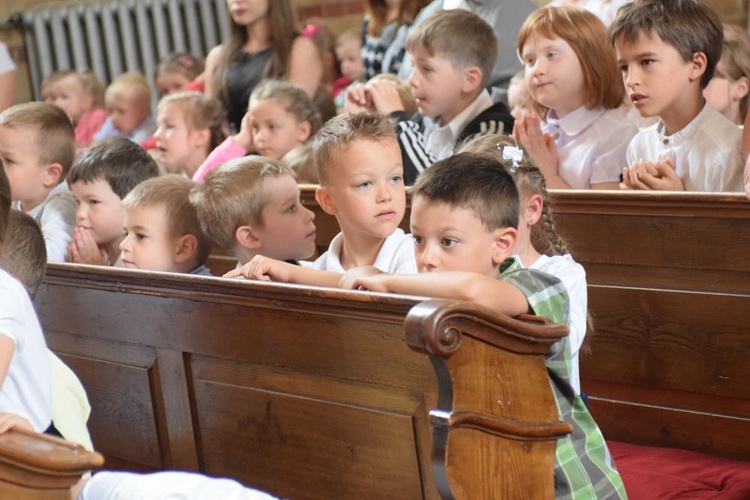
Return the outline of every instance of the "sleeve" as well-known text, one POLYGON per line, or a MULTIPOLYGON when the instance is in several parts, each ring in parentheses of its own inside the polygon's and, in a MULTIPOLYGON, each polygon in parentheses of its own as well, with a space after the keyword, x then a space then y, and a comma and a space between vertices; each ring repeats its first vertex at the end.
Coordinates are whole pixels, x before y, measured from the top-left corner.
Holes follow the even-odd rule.
POLYGON ((68 192, 54 197, 47 203, 42 212, 39 220, 39 224, 43 234, 45 241, 48 262, 65 262, 68 248, 72 241, 73 231, 76 223, 75 218, 76 207, 74 199, 68 192))
POLYGON ((0 283, 0 335, 4 335, 12 340, 15 345, 15 350, 19 352, 23 350, 24 341, 23 330, 24 324, 21 313, 25 309, 17 290, 14 290, 6 280, 13 278, 8 277, 2 277, 0 283))
POLYGON ((246 155, 249 152, 236 144, 232 135, 214 149, 200 166, 193 176, 192 180, 196 182, 202 182, 207 174, 222 164, 232 159, 238 158, 246 155))
POLYGON ((711 166, 706 171, 706 190, 712 192, 744 192, 744 186, 743 169, 744 165, 740 151, 741 132, 737 129, 736 137, 729 137, 725 146, 717 146, 722 153, 714 155, 714 159, 711 166))
POLYGON ((0 42, 0 74, 8 73, 15 70, 16 66, 5 43, 0 42))
POLYGON ((413 185, 417 177, 427 168, 433 164, 436 160, 426 149, 424 135, 419 124, 408 116, 407 112, 401 111, 397 111, 389 114, 389 117, 396 120, 396 131, 398 140, 402 155, 402 159, 404 166, 404 181, 406 185, 413 185))
POLYGON ((415 257, 413 239, 408 235, 409 237, 404 239, 399 245, 394 256, 392 265, 392 269, 388 270, 391 274, 404 275, 417 274, 418 272, 415 257))

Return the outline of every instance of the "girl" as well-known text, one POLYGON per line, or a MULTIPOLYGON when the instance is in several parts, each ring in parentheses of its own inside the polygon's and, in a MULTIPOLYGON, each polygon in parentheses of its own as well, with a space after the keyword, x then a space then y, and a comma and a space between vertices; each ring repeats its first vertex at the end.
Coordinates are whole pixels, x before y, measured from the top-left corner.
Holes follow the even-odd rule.
POLYGON ((750 36, 739 27, 731 25, 724 25, 724 39, 721 57, 717 65, 714 75, 703 92, 705 98, 713 107, 735 123, 739 125, 743 123, 748 110, 748 105, 750 98, 750 36))
POLYGON ((253 91, 249 100, 249 108, 242 122, 242 128, 238 134, 229 138, 213 151, 193 176, 193 181, 202 182, 207 173, 228 160, 252 153, 278 160, 295 147, 305 143, 313 136, 322 125, 319 112, 309 95, 302 88, 290 83, 277 80, 266 80, 258 85, 253 91))
POLYGON ((493 135, 478 136, 461 146, 459 152, 487 153, 498 158, 503 166, 512 174, 519 191, 520 203, 518 235, 514 252, 520 259, 524 267, 537 269, 555 276, 562 281, 568 291, 570 303, 570 339, 572 366, 571 384, 580 394, 580 387, 578 363, 578 352, 583 342, 587 327, 587 289, 585 272, 582 266, 574 261, 568 252, 566 244, 557 233, 550 209, 550 199, 543 174, 533 163, 526 152, 516 146, 516 142, 507 136, 493 135), (506 153, 513 152, 520 155, 516 161, 508 161, 506 153))
POLYGON ((173 93, 191 90, 202 91, 203 87, 199 80, 204 71, 205 61, 203 57, 198 57, 185 53, 176 52, 167 55, 160 62, 157 68, 155 78, 155 85, 161 98, 173 93))
POLYGON ((590 12, 571 7, 538 9, 529 16, 519 32, 518 41, 519 52, 524 65, 525 77, 534 112, 515 122, 514 136, 528 151, 534 164, 544 173, 548 187, 582 189, 618 189, 620 174, 627 165, 626 152, 628 143, 638 130, 619 109, 624 99, 624 91, 613 48, 607 41, 606 29, 601 21, 590 12), (546 122, 542 128, 540 118, 545 118, 546 122))
POLYGON ((209 153, 225 139, 225 117, 220 105, 216 100, 196 92, 184 92, 172 94, 161 99, 157 108, 157 123, 158 127, 154 136, 159 154, 158 164, 161 170, 170 173, 182 173, 190 178, 194 175, 199 166, 205 161, 209 153))
POLYGON ((108 116, 107 112, 104 107, 104 87, 95 75, 89 70, 82 71, 71 71, 64 74, 53 83, 54 104, 61 108, 70 119, 75 128, 76 143, 78 152, 89 147, 94 140, 94 136, 102 127, 108 116))
POLYGON ((230 37, 227 42, 212 49, 206 59, 205 88, 207 94, 218 98, 227 111, 230 125, 235 133, 239 130, 244 115, 247 109, 248 98, 254 87, 264 78, 283 78, 299 85, 311 96, 315 93, 322 80, 323 66, 317 46, 309 37, 299 36, 295 30, 290 0, 226 0, 230 13, 230 37))

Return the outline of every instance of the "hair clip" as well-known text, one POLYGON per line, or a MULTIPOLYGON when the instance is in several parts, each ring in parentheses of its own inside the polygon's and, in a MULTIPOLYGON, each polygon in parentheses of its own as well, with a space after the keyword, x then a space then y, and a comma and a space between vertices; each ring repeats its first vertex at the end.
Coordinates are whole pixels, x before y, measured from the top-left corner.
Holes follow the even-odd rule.
POLYGON ((194 64, 193 60, 190 56, 184 55, 178 57, 178 63, 182 66, 186 68, 192 68, 194 64))
MULTIPOLYGON (((523 158, 523 152, 520 148, 512 146, 504 146, 502 149, 502 158, 505 160, 512 160, 512 167, 509 173, 514 174, 519 167, 519 163, 523 158)), ((500 146, 499 142, 497 146, 500 150, 500 146)))
POLYGON ((307 25, 300 30, 300 34, 313 38, 317 35, 320 29, 320 26, 312 23, 307 25))

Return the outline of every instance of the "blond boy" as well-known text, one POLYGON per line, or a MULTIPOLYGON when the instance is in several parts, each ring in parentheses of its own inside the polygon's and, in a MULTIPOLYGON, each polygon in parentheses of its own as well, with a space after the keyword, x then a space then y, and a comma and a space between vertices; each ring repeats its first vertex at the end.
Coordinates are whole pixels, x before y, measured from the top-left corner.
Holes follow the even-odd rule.
POLYGON ((122 200, 135 187, 142 182, 158 175, 158 167, 152 157, 141 147, 126 138, 108 138, 98 142, 75 160, 68 178, 68 186, 76 202, 76 226, 73 240, 68 249, 68 262, 98 265, 117 265, 120 253, 119 245, 123 238, 125 211, 122 205, 122 200))
POLYGON ((171 174, 144 181, 131 191, 122 202, 125 212, 125 238, 120 244, 122 264, 124 268, 212 276, 204 264, 208 257, 211 247, 211 242, 202 231, 194 207, 190 204, 189 195, 194 183, 181 175, 171 174))
POLYGON ((94 136, 95 140, 116 136, 125 137, 137 143, 143 142, 150 138, 156 130, 156 124, 151 114, 151 91, 148 81, 143 75, 133 72, 128 72, 116 77, 107 88, 105 94, 106 107, 110 115, 100 131, 94 136))
POLYGON ((349 269, 362 266, 374 266, 382 271, 399 274, 416 274, 411 237, 398 228, 405 212, 405 195, 402 160, 392 123, 382 115, 371 113, 342 114, 326 123, 313 141, 313 155, 321 185, 316 192, 316 200, 325 212, 336 217, 342 231, 332 241, 328 250, 313 263, 302 267, 295 266, 258 256, 242 268, 231 272, 227 276, 242 275, 249 278, 329 286, 337 286, 340 275, 349 269))
MULTIPOLYGON (((563 284, 555 277, 534 269, 524 269, 518 258, 510 258, 516 240, 519 211, 519 195, 512 177, 499 162, 489 155, 462 153, 436 163, 419 178, 412 192, 411 230, 420 274, 415 276, 379 274, 371 268, 350 271, 342 280, 342 286, 381 292, 421 295, 473 302, 511 316, 528 313, 547 317, 558 323, 569 325, 569 305, 567 292, 563 284)), ((558 440, 555 467, 555 498, 587 499, 600 498, 626 498, 623 483, 612 461, 602 435, 577 392, 571 386, 571 352, 569 339, 565 338, 553 345, 546 361, 560 419, 572 424, 574 432, 558 440)))
POLYGON ((278 161, 264 157, 252 156, 232 160, 209 172, 202 183, 194 185, 190 198, 197 211, 197 215, 203 229, 210 239, 236 257, 241 265, 248 263, 255 255, 263 254, 277 260, 294 262, 311 256, 315 250, 315 237, 314 214, 300 203, 300 193, 292 170, 278 161))
POLYGON ((45 103, 28 103, 13 106, 0 114, 0 159, 10 183, 13 207, 27 213, 37 221, 44 235, 48 261, 64 261, 75 223, 75 201, 63 182, 72 164, 75 153, 75 136, 73 126, 64 112, 54 105, 45 103))

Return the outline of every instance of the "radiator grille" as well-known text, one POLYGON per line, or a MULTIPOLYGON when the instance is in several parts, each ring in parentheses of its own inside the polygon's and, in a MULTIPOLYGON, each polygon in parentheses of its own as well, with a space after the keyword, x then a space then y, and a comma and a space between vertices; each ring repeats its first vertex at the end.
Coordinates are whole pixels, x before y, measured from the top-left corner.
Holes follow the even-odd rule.
POLYGON ((228 37, 228 19, 225 0, 120 0, 97 4, 75 5, 25 11, 22 15, 25 32, 25 38, 34 96, 39 99, 41 79, 53 71, 90 68, 105 85, 124 71, 140 71, 152 82, 158 61, 170 52, 182 51, 205 56, 210 49, 228 37))

